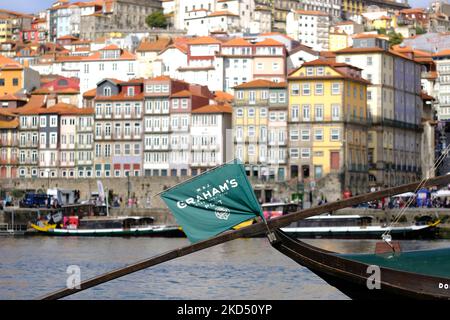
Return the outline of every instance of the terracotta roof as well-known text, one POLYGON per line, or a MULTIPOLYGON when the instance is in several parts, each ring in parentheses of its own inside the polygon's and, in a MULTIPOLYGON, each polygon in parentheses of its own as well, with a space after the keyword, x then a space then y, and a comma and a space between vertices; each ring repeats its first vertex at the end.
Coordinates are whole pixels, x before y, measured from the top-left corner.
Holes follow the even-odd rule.
POLYGON ((18 97, 14 95, 10 94, 5 94, 7 95, 0 96, 0 101, 26 101, 26 99, 18 97))
POLYGON ((120 48, 116 45, 113 44, 106 46, 103 48, 99 50, 103 50, 101 51, 105 50, 120 50, 120 48))
POLYGON ((255 46, 285 46, 282 43, 270 38, 267 38, 262 41, 255 43, 255 46))
POLYGON ((15 118, 11 120, 0 120, 0 129, 13 129, 18 128, 19 124, 19 119, 15 118))
POLYGON ((184 90, 180 91, 171 95, 170 97, 172 98, 185 97, 190 97, 194 94, 193 93, 187 90, 184 90))
POLYGON ((239 17, 239 16, 235 14, 228 11, 215 11, 208 15, 208 17, 221 16, 232 16, 239 17))
POLYGON ((230 40, 224 43, 223 42, 223 46, 251 46, 252 44, 246 40, 242 38, 236 38, 231 40, 230 40))
POLYGON ((288 79, 297 79, 304 80, 311 79, 347 79, 368 84, 372 84, 366 80, 361 77, 351 75, 340 69, 342 67, 356 69, 361 70, 363 69, 344 63, 339 63, 323 59, 316 59, 316 60, 304 63, 301 67, 295 70, 289 74, 288 79), (339 75, 335 75, 313 76, 314 77, 306 76, 290 76, 295 72, 304 66, 328 66, 332 68, 339 75))
POLYGON ((412 13, 410 14, 415 13, 424 13, 425 9, 421 8, 413 8, 409 9, 404 9, 400 10, 400 13, 404 13, 407 14, 412 13))
POLYGON ((434 54, 433 53, 433 57, 449 56, 450 56, 450 49, 447 49, 440 51, 434 54))
POLYGON ((150 42, 146 41, 142 41, 136 50, 138 52, 145 52, 150 51, 150 52, 154 51, 158 52, 161 51, 171 44, 172 40, 169 38, 162 38, 155 41, 150 42))
POLYGON ((80 39, 71 35, 66 35, 61 37, 60 37, 55 40, 78 40, 80 39))
POLYGON ((24 67, 21 64, 14 60, 3 56, 4 55, 0 55, 0 68, 5 69, 20 69, 24 67))
MULTIPOLYGON (((123 50, 119 58, 107 58, 103 59, 100 52, 96 52, 91 55, 87 57, 81 57, 83 58, 82 60, 86 61, 113 60, 134 60, 136 59, 135 55, 127 51, 123 50)), ((110 50, 114 50, 112 49, 107 49, 110 50)))
POLYGON ((320 11, 308 10, 296 10, 295 13, 302 15, 307 15, 324 16, 329 16, 329 14, 320 11))
POLYGON ((279 83, 270 81, 268 80, 261 79, 257 79, 234 87, 236 89, 256 88, 268 88, 266 87, 273 88, 286 88, 287 84, 284 82, 279 83))
POLYGON ((203 37, 198 37, 190 39, 188 42, 188 44, 192 45, 193 44, 221 44, 223 43, 219 40, 215 38, 207 36, 201 36, 203 37))
POLYGON ((38 110, 45 105, 46 97, 45 95, 32 95, 26 105, 20 108, 17 108, 17 110, 14 110, 14 113, 21 114, 36 114, 40 111, 38 110))
POLYGON ((230 94, 223 91, 215 91, 214 94, 214 100, 218 101, 219 102, 232 102, 234 98, 234 96, 230 94))
POLYGON ((192 110, 192 113, 232 113, 232 107, 229 105, 206 105, 192 110))
POLYGON ((95 88, 90 90, 89 90, 84 93, 83 96, 83 97, 87 98, 89 97, 94 98, 96 95, 97 89, 95 88))
POLYGON ((374 34, 358 33, 360 34, 356 34, 352 35, 352 38, 355 39, 375 38, 383 39, 388 40, 390 39, 385 35, 379 34, 374 34))
POLYGON ((72 88, 54 89, 44 88, 40 88, 33 91, 32 94, 54 94, 52 93, 59 94, 79 94, 80 92, 79 90, 72 88))
POLYGON ((92 108, 79 108, 74 105, 70 104, 63 103, 59 103, 47 108, 43 108, 42 107, 38 114, 49 114, 56 113, 60 115, 90 115, 94 114, 94 109, 92 108))

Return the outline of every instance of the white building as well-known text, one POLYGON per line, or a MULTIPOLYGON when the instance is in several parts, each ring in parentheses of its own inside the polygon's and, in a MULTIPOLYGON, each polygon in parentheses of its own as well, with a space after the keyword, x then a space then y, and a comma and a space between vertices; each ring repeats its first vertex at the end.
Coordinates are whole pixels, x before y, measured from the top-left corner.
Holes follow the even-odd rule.
POLYGON ((173 5, 170 3, 162 3, 166 14, 174 14, 174 25, 176 29, 186 30, 188 35, 206 36, 210 32, 214 31, 235 32, 240 31, 250 33, 270 32, 271 28, 271 12, 265 7, 258 6, 254 0, 202 0, 193 2, 189 0, 175 0, 173 5))
POLYGON ((315 50, 321 51, 322 50, 328 50, 329 38, 330 16, 326 13, 318 11, 292 10, 288 14, 286 20, 286 31, 287 35, 299 41, 303 44, 311 47, 315 50))
POLYGON ((119 80, 130 80, 138 76, 138 63, 135 56, 129 52, 121 49, 114 45, 110 45, 87 57, 81 57, 80 72, 79 76, 80 80, 80 93, 82 94, 90 89, 95 88, 98 82, 104 79, 111 78, 119 78, 119 80))
POLYGON ((226 154, 227 146, 226 144, 227 130, 231 130, 231 120, 232 108, 228 105, 208 105, 196 109, 192 111, 190 136, 192 145, 191 150, 192 150, 191 169, 199 169, 200 172, 222 164, 227 161, 226 154))

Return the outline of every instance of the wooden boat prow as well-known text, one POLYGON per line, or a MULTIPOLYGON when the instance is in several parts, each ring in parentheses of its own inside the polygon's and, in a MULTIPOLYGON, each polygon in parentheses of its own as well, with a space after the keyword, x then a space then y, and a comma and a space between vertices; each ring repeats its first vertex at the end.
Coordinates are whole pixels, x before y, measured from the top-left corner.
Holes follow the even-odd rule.
MULTIPOLYGON (((376 288, 370 289, 368 285, 368 280, 373 274, 370 270, 371 264, 355 260, 353 255, 353 259, 349 259, 352 255, 344 255, 321 249, 292 238, 279 229, 274 231, 275 240, 271 241, 272 246, 282 253, 308 269, 352 299, 397 299, 402 298, 425 299, 450 299, 450 276, 443 277, 442 275, 438 276, 395 269, 379 265, 379 289, 376 288)), ((449 261, 450 255, 447 255, 449 261)))

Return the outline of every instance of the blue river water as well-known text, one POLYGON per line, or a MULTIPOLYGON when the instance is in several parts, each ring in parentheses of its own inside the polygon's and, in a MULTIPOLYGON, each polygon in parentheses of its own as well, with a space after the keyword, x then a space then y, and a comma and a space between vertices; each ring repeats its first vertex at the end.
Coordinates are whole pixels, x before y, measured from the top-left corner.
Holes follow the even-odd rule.
MULTIPOLYGON (((285 300, 321 299, 334 300, 348 299, 345 295, 293 261, 272 248, 266 239, 239 239, 155 266, 78 293, 65 299, 149 299, 154 300, 183 299, 213 299, 234 300, 238 299, 285 300)), ((43 295, 66 286, 68 266, 75 265, 80 268, 82 280, 92 277, 169 250, 189 244, 186 239, 155 238, 66 238, 35 236, 33 237, 0 237, 0 299, 36 299, 43 295)), ((335 240, 315 239, 305 241, 316 246, 338 252, 373 252, 376 240, 335 240)), ((433 241, 401 241, 403 250, 444 247, 450 246, 450 240, 437 240, 433 241)))

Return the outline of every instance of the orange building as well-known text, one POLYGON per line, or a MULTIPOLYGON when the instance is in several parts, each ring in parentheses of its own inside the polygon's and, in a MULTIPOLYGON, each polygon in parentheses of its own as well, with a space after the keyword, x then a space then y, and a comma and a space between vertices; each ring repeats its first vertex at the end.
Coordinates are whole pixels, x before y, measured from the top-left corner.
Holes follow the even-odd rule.
POLYGON ((0 96, 11 94, 12 95, 19 93, 28 93, 39 87, 40 83, 40 77, 38 72, 22 65, 14 60, 0 55, 0 96))

